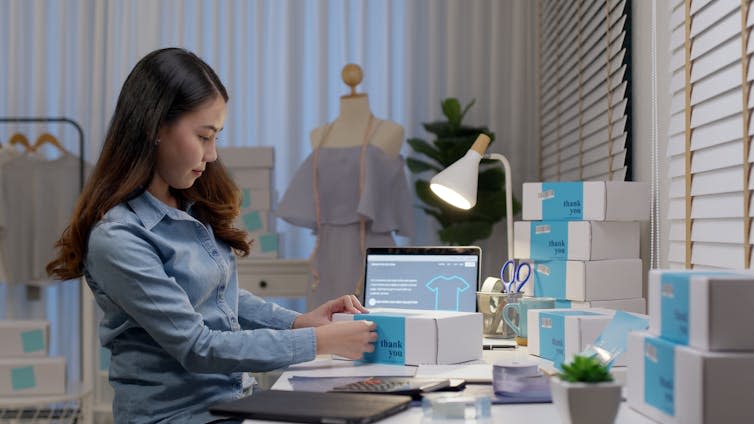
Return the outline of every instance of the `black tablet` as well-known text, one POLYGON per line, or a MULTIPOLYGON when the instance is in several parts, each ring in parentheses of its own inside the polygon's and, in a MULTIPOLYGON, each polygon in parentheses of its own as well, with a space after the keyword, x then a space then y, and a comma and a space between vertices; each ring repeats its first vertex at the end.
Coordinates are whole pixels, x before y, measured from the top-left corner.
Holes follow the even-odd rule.
POLYGON ((312 423, 370 423, 395 414, 410 407, 411 397, 406 396, 355 393, 290 391, 270 390, 256 392, 252 395, 237 400, 219 404, 209 407, 210 412, 217 415, 250 419, 312 423))
POLYGON ((365 285, 361 302, 368 308, 420 309, 425 310, 444 310, 470 312, 476 312, 476 292, 479 286, 481 267, 481 248, 474 246, 451 246, 447 247, 367 247, 365 265, 365 285))

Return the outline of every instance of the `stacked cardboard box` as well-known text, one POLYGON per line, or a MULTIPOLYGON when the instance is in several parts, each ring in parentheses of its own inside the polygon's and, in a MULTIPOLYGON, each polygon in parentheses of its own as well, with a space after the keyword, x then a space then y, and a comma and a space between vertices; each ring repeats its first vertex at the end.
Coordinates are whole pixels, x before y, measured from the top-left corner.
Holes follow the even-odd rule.
POLYGON ((1 320, 0 325, 0 338, 3 342, 0 346, 0 396, 65 395, 66 387, 66 360, 61 357, 49 357, 49 322, 42 320, 1 320))
POLYGON ((645 303, 642 297, 642 265, 639 248, 640 221, 649 219, 649 191, 646 183, 593 181, 579 182, 525 183, 523 189, 523 221, 516 222, 514 228, 514 258, 530 261, 532 268, 532 280, 524 287, 527 294, 539 297, 554 297, 559 307, 596 307, 625 310, 636 313, 645 313, 645 303))
POLYGON ((231 147, 219 149, 219 154, 224 164, 242 193, 241 213, 236 224, 239 228, 245 229, 254 240, 250 257, 267 258, 278 258, 279 250, 279 235, 275 232, 274 219, 270 213, 274 205, 275 195, 273 180, 274 154, 274 147, 231 147))
POLYGON ((660 422, 692 424, 703 423, 751 423, 753 416, 751 406, 754 401, 754 336, 754 275, 747 272, 707 272, 656 270, 649 273, 649 303, 650 327, 648 332, 634 332, 629 334, 627 355, 628 371, 628 401, 630 406, 660 422))

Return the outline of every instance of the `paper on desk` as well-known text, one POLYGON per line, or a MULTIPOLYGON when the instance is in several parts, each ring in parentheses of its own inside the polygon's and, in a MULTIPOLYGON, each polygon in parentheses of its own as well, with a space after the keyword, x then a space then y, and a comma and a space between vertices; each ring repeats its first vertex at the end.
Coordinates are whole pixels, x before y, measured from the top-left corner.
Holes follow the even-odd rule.
POLYGON ((474 362, 470 363, 466 363, 449 365, 419 365, 418 369, 415 376, 423 378, 456 379, 463 379, 470 383, 490 383, 492 380, 492 364, 481 362, 474 362))
POLYGON ((291 375, 302 377, 385 377, 389 376, 402 377, 413 377, 417 371, 417 367, 411 366, 365 363, 341 360, 322 359, 318 359, 313 361, 299 364, 290 367, 288 371, 291 375))

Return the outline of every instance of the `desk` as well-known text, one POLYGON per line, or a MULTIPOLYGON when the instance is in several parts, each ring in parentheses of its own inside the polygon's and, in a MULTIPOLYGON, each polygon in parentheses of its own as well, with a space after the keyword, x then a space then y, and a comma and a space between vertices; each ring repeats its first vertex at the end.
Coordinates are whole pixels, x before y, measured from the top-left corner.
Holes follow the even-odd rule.
MULTIPOLYGON (((561 423, 557 410, 552 403, 543 403, 541 404, 526 404, 492 405, 492 422, 514 422, 518 424, 529 423, 561 423)), ((489 364, 499 360, 510 360, 525 357, 530 360, 534 360, 551 367, 551 362, 527 354, 524 348, 506 349, 487 351, 483 351, 483 360, 489 364)), ((655 422, 630 408, 627 404, 622 402, 615 424, 651 424, 655 422)), ((380 421, 380 423, 391 424, 420 423, 422 419, 422 409, 418 407, 413 407, 408 410, 380 421)), ((272 388, 278 390, 292 390, 291 386, 288 380, 289 377, 294 376, 297 372, 294 368, 284 372, 272 388)), ((319 359, 307 364, 309 370, 313 364, 321 363, 323 368, 331 367, 332 362, 328 359, 319 359)), ((243 424, 269 423, 269 421, 247 420, 243 424)))

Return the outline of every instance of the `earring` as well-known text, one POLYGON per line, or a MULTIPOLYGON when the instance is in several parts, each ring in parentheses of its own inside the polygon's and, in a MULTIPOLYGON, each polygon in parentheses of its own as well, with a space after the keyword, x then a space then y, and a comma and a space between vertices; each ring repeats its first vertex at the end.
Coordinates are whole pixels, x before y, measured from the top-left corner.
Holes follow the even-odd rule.
POLYGON ((159 145, 160 141, 160 140, 161 139, 157 138, 154 143, 155 146, 159 145))

